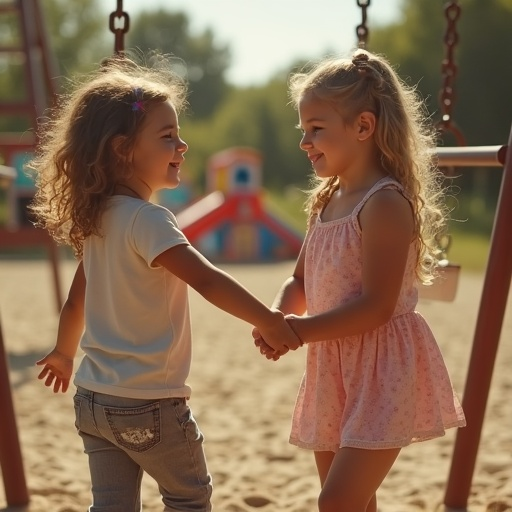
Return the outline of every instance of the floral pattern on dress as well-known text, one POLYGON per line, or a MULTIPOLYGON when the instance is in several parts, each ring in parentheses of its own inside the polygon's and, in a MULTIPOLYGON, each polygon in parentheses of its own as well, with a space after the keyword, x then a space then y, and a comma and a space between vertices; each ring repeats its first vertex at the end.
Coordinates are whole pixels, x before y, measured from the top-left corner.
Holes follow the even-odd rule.
MULTIPOLYGON (((377 449, 397 448, 444 435, 446 428, 465 426, 465 418, 459 401, 453 390, 443 358, 433 334, 425 320, 415 309, 418 298, 416 283, 416 251, 411 243, 401 291, 391 320, 377 329, 354 336, 308 344, 306 368, 299 390, 293 416, 290 442, 300 447, 320 451, 336 451, 342 447, 377 449)), ((326 222, 316 219, 307 234, 305 261, 305 289, 308 314, 313 315, 329 310, 358 296, 362 289, 362 257, 361 236, 358 215, 368 198, 379 189, 394 188, 402 191, 402 186, 389 178, 384 178, 375 184, 349 216, 326 222)))

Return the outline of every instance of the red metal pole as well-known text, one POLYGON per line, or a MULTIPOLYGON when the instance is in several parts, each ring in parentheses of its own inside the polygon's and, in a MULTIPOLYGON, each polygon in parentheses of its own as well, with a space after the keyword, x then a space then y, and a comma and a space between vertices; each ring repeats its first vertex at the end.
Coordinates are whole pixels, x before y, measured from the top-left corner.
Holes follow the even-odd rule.
MULTIPOLYGON (((467 420, 467 427, 458 430, 452 460, 444 501, 446 507, 466 510, 472 481, 484 417, 501 330, 509 292, 512 273, 512 242, 510 227, 512 223, 512 154, 508 150, 506 159, 491 240, 491 244, 475 333, 462 404, 467 420)), ((512 145, 512 127, 508 147, 512 145)))
POLYGON ((0 409, 1 413, 0 430, 0 463, 7 502, 8 506, 23 506, 29 504, 29 497, 26 484, 22 458, 16 423, 9 379, 8 365, 4 347, 2 329, 0 321, 0 409))

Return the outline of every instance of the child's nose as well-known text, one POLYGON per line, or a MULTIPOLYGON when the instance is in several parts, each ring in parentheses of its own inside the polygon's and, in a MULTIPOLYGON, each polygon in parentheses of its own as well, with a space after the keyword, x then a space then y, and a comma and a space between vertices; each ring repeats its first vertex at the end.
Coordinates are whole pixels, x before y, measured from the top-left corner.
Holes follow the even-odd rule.
POLYGON ((307 149, 312 147, 312 145, 308 138, 306 134, 303 134, 303 135, 299 143, 299 148, 305 151, 307 150, 307 149))
POLYGON ((185 153, 188 149, 188 144, 182 139, 180 139, 180 142, 177 148, 178 151, 182 153, 185 153))

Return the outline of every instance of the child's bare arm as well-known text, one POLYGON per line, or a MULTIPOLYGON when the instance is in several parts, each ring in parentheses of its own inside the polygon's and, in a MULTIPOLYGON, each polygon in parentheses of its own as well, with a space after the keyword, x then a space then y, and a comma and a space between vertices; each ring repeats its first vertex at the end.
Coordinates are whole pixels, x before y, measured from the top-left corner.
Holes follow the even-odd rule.
POLYGON ((182 244, 164 251, 154 261, 191 286, 207 300, 217 307, 257 327, 264 336, 268 344, 277 350, 293 350, 299 347, 301 343, 284 319, 282 312, 276 310, 272 311, 230 275, 216 267, 190 245, 182 244))
MULTIPOLYGON (((305 247, 303 246, 298 257, 293 273, 282 285, 275 297, 272 306, 285 314, 291 314, 302 315, 306 310, 306 305, 304 285, 304 263, 305 247)), ((257 328, 254 328, 252 334, 256 346, 267 359, 278 360, 281 355, 284 355, 285 351, 279 353, 266 343, 257 328)))
POLYGON ((291 314, 302 315, 306 310, 306 303, 304 285, 304 272, 305 246, 303 245, 298 257, 292 274, 282 285, 275 297, 273 302, 272 307, 281 311, 285 314, 291 314))
POLYGON ((414 224, 412 212, 409 202, 399 192, 392 190, 384 190, 376 193, 370 198, 360 213, 360 220, 362 231, 362 289, 360 295, 349 301, 321 314, 299 317, 291 314, 287 320, 305 343, 340 338, 358 334, 372 330, 389 321, 395 309, 402 285, 408 255, 414 235, 414 224))
POLYGON ((45 379, 45 385, 49 387, 53 385, 54 392, 64 392, 68 389, 73 370, 73 362, 84 327, 85 276, 82 262, 80 262, 75 274, 67 299, 61 311, 56 345, 52 351, 35 364, 43 367, 38 377, 41 380, 45 379))

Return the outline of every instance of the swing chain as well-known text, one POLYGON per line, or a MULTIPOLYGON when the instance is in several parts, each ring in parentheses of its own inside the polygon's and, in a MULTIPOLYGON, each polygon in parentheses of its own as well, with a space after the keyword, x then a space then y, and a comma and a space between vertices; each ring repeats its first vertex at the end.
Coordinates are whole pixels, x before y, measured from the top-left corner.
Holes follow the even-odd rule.
POLYGON ((458 68, 455 61, 455 50, 459 40, 459 36, 457 30, 457 22, 461 13, 461 8, 457 0, 453 0, 445 3, 444 11, 447 24, 444 40, 446 51, 445 57, 442 62, 441 70, 443 78, 443 84, 439 96, 442 117, 437 126, 442 133, 451 132, 459 145, 466 145, 464 137, 462 133, 453 121, 452 117, 455 100, 455 88, 454 86, 458 68))
POLYGON ((123 10, 123 0, 117 0, 117 6, 116 10, 111 13, 109 17, 109 27, 110 31, 114 33, 115 39, 114 50, 115 54, 122 54, 124 51, 124 34, 128 32, 130 23, 129 14, 123 10), (121 21, 121 28, 115 25, 119 25, 119 21, 121 21))
POLYGON ((369 31, 367 24, 367 8, 370 6, 371 0, 357 0, 357 5, 361 8, 362 14, 362 23, 356 27, 356 33, 358 40, 358 47, 364 49, 367 47, 369 31))

